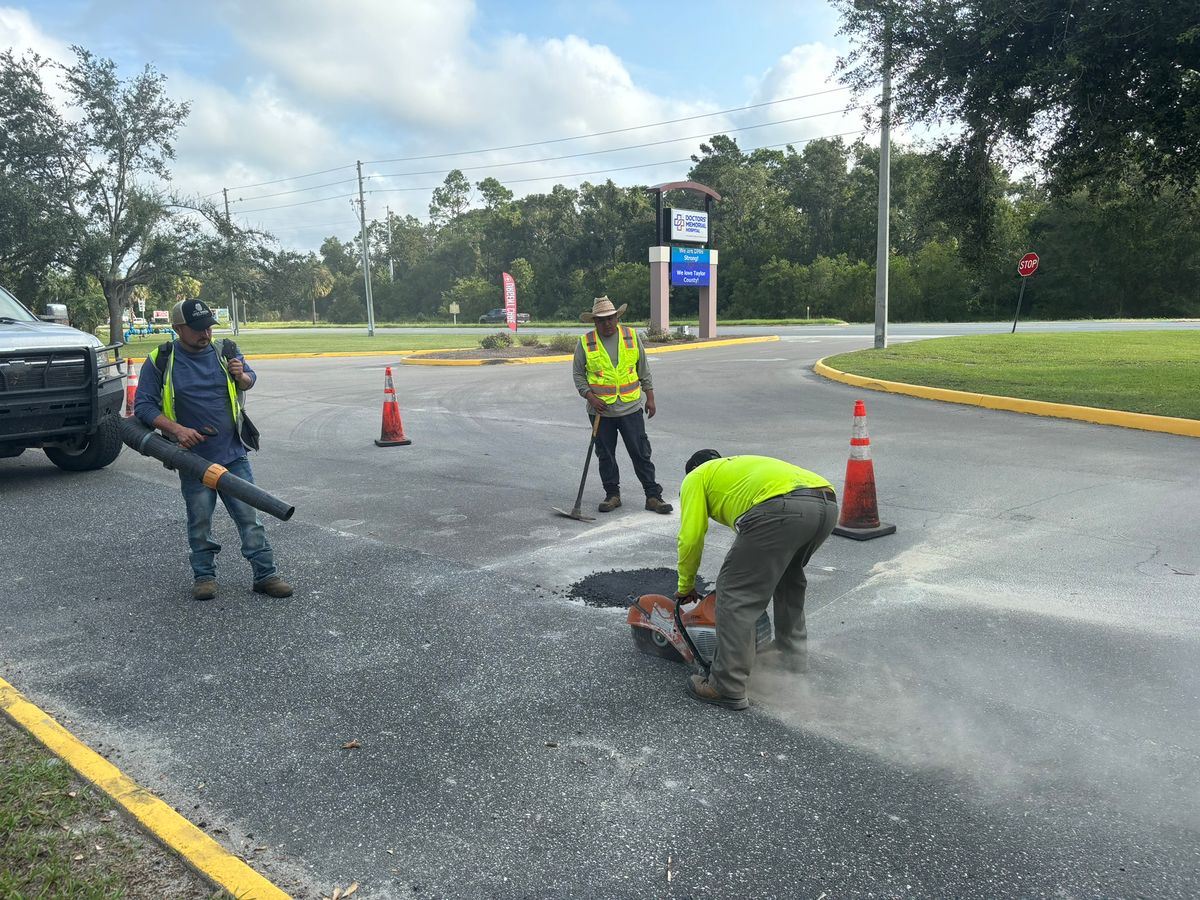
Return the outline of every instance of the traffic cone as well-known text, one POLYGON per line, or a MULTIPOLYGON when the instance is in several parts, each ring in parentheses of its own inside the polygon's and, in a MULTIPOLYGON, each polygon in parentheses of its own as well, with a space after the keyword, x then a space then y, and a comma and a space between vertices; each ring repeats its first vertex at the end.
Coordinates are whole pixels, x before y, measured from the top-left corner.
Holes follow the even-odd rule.
POLYGON ((131 417, 134 413, 135 399, 138 381, 138 376, 137 371, 131 359, 127 364, 126 397, 126 402, 125 417, 131 417))
POLYGON ((832 533, 862 541, 896 532, 896 526, 880 522, 878 512, 873 465, 870 452, 870 441, 865 421, 866 413, 864 402, 859 400, 855 402, 850 454, 847 466, 839 521, 832 533))
POLYGON ((395 393, 391 367, 387 366, 385 373, 384 403, 383 407, 381 438, 376 440, 375 444, 382 447, 408 445, 412 443, 404 433, 399 406, 395 393))

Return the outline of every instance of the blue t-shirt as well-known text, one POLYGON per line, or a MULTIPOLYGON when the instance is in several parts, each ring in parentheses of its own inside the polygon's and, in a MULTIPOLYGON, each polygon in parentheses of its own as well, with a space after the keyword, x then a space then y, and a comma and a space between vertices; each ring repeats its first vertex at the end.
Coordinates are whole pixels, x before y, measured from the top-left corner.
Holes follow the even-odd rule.
MULTIPOLYGON (((216 436, 209 436, 190 450, 211 462, 224 465, 246 455, 246 450, 237 434, 228 398, 228 377, 222 368, 213 344, 198 353, 190 353, 176 340, 172 352, 171 371, 175 419, 180 424, 197 430, 210 425, 217 429, 216 436)), ((135 416, 151 428, 155 418, 162 413, 162 377, 151 359, 147 358, 141 369, 135 401, 135 416)), ((256 375, 239 353, 236 358, 243 360, 245 374, 256 380, 256 375)))

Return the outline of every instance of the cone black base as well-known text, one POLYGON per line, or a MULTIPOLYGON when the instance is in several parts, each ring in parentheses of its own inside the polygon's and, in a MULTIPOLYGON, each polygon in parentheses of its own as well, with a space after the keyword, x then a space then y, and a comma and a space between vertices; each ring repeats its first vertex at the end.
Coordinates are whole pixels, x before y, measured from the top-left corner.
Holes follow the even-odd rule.
POLYGON ((831 533, 860 541, 863 541, 895 533, 897 527, 893 524, 882 523, 878 526, 873 528, 850 528, 836 525, 831 533))
POLYGON ((409 445, 413 442, 409 439, 397 440, 386 440, 376 439, 374 442, 376 446, 383 447, 409 445))

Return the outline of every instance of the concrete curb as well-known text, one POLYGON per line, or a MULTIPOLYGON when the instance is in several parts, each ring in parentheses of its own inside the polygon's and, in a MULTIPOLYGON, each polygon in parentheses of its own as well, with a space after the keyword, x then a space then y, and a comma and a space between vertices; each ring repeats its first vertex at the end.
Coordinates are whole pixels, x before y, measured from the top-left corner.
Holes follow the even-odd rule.
MULTIPOLYGON (((511 364, 523 365, 571 361, 574 354, 534 357, 435 360, 418 358, 429 354, 447 352, 446 350, 421 350, 410 352, 400 363, 404 365, 446 366, 473 366, 511 364)), ((648 348, 646 352, 651 355, 688 350, 699 350, 722 346, 770 342, 781 340, 777 335, 745 337, 696 343, 689 343, 671 346, 648 348)))
POLYGON ((67 731, 49 715, 30 702, 7 681, 0 677, 0 709, 9 719, 60 758, 81 776, 111 798, 122 810, 168 849, 176 853, 190 867, 218 888, 222 888, 241 900, 291 900, 288 895, 144 788, 137 784, 67 731))
POLYGON ((843 372, 826 365, 823 358, 814 365, 814 372, 829 379, 872 390, 901 394, 921 398, 1041 416, 1060 418, 1191 437, 1200 437, 1200 420, 1161 416, 967 392, 874 379, 843 372))

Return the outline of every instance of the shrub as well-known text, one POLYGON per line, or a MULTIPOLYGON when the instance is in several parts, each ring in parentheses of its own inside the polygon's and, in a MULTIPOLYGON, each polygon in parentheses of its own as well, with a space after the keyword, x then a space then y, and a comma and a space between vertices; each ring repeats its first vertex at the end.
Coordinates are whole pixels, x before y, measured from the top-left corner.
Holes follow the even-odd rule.
POLYGON ((575 346, 579 340, 577 336, 566 333, 557 333, 550 337, 547 342, 548 346, 557 351, 566 353, 573 352, 575 346))
POLYGON ((541 346, 540 337, 536 334, 528 334, 519 336, 518 340, 520 345, 526 347, 537 347, 541 346))
POLYGON ((667 343, 671 341, 673 337, 671 332, 652 327, 648 327, 642 334, 644 343, 667 343))
POLYGON ((487 336, 480 340, 480 346, 484 349, 494 350, 511 347, 513 343, 512 337, 506 332, 498 332, 487 336))

